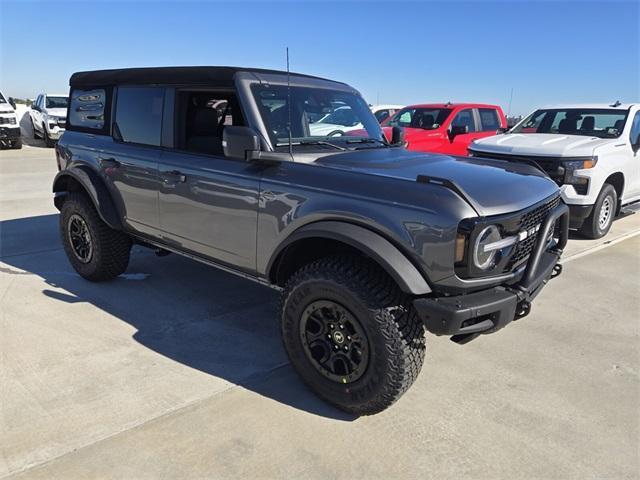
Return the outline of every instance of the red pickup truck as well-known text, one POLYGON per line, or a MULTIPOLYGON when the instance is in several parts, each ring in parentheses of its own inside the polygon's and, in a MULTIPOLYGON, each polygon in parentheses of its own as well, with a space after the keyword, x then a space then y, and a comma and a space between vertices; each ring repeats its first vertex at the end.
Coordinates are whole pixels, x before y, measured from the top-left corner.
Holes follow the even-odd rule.
POLYGON ((500 106, 484 104, 461 103, 455 104, 447 103, 445 104, 424 104, 408 106, 402 109, 382 123, 386 136, 390 139, 392 126, 404 127, 405 133, 405 139, 408 143, 407 149, 416 151, 433 152, 466 156, 468 146, 473 140, 494 135, 501 129, 505 129, 507 125, 505 116, 500 106))

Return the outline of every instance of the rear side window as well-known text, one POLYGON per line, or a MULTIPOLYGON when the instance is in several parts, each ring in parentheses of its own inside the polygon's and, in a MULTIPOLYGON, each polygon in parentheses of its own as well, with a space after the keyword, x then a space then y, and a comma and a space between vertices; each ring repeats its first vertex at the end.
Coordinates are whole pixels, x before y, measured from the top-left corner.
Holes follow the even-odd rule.
POLYGON ((451 125, 454 126, 467 126, 469 133, 477 131, 474 117, 472 109, 466 109, 457 113, 451 125))
POLYGON ((107 103, 106 96, 106 91, 103 89, 94 89, 90 90, 74 90, 71 95, 71 100, 68 123, 74 127, 78 127, 82 129, 99 130, 103 130, 105 126, 105 111, 107 103))
POLYGON ((481 125, 481 131, 497 131, 500 127, 500 123, 498 115, 496 110, 488 108, 480 108, 479 110, 481 125))
POLYGON ((164 95, 164 88, 156 87, 119 87, 117 93, 114 132, 114 137, 121 141, 155 146, 159 146, 161 142, 161 131, 164 95))

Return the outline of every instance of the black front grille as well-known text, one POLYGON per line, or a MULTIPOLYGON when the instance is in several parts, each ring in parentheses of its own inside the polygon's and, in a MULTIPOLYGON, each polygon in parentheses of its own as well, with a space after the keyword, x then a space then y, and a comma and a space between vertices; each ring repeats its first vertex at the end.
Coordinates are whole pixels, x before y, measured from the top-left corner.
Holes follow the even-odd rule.
POLYGON ((538 225, 542 225, 549 213, 559 205, 561 200, 558 196, 548 202, 535 208, 527 213, 523 214, 519 222, 519 231, 524 231, 528 232, 527 237, 516 245, 514 252, 509 261, 507 269, 510 270, 516 267, 529 257, 535 246, 538 235, 535 230, 538 225))
POLYGON ((14 117, 0 117, 0 124, 7 124, 16 125, 16 118, 14 117))

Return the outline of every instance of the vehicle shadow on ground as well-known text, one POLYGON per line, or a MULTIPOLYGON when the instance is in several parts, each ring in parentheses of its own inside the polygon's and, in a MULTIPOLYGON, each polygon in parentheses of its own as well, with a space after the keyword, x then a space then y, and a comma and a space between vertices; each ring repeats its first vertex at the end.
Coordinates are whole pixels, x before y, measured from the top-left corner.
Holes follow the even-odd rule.
POLYGON ((58 214, 0 221, 0 261, 6 265, 0 272, 11 275, 38 275, 50 286, 41 293, 53 301, 72 303, 88 302, 136 328, 133 338, 146 347, 177 362, 225 380, 292 407, 325 417, 345 421, 356 419, 319 400, 292 372, 282 346, 277 318, 277 292, 255 283, 176 255, 159 258, 148 249, 134 247, 128 272, 112 281, 97 284, 86 281, 78 276, 67 261, 58 236, 58 214))

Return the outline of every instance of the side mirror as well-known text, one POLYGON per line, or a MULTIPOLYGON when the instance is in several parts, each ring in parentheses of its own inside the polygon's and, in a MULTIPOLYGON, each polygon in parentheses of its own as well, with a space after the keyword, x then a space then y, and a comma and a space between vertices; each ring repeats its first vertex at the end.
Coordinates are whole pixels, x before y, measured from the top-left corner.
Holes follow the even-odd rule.
POLYGON ((13 109, 16 109, 16 105, 15 101, 13 97, 9 97, 8 99, 8 103, 12 106, 13 109))
POLYGON ((391 144, 393 145, 397 145, 404 144, 405 132, 403 128, 397 126, 393 126, 392 129, 391 140, 391 144))
POLYGON ((457 135, 465 134, 469 133, 469 129, 467 125, 459 125, 453 126, 453 124, 450 128, 449 133, 449 137, 452 141, 457 135))
POLYGON ((250 152, 255 152, 260 150, 260 140, 258 135, 252 128, 241 126, 226 126, 223 131, 223 135, 222 144, 225 157, 243 160, 249 160, 251 156, 250 152))

